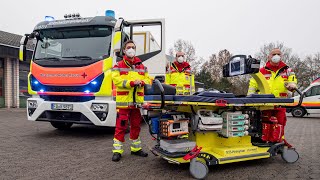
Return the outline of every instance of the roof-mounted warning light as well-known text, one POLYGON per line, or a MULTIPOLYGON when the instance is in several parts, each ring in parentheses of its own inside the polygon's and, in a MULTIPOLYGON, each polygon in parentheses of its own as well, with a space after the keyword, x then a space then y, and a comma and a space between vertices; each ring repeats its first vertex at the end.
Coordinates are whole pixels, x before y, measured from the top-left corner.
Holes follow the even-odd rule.
POLYGON ((70 14, 65 14, 64 17, 66 19, 76 19, 81 18, 81 17, 79 13, 74 13, 70 14))
POLYGON ((54 21, 55 20, 54 17, 50 16, 45 16, 45 21, 54 21))
POLYGON ((115 18, 115 12, 112 10, 106 10, 105 12, 105 16, 107 16, 115 18))

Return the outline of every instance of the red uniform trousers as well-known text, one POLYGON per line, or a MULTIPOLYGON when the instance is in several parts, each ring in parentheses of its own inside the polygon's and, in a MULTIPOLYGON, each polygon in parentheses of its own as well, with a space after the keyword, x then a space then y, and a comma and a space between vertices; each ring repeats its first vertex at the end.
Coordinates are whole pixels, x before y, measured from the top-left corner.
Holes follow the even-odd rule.
POLYGON ((286 109, 284 108, 277 108, 274 110, 269 110, 263 111, 262 126, 263 126, 262 131, 262 140, 266 141, 275 142, 280 142, 284 140, 284 130, 286 123, 287 120, 286 115, 286 109))
POLYGON ((129 119, 130 121, 130 138, 131 140, 135 140, 139 138, 139 135, 141 128, 140 129, 141 117, 140 110, 137 108, 132 108, 130 109, 119 109, 117 116, 115 133, 114 138, 122 142, 126 141, 125 140, 125 134, 127 129, 128 123, 129 119))

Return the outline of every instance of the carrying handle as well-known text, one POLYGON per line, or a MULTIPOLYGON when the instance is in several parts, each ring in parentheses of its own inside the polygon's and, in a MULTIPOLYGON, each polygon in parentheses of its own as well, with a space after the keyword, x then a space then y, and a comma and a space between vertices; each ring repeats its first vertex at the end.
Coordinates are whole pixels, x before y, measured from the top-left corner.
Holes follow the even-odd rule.
POLYGON ((299 89, 295 88, 294 90, 300 95, 299 102, 297 106, 298 107, 302 105, 300 104, 302 104, 305 93, 302 93, 299 89))
POLYGON ((164 89, 161 83, 158 79, 155 79, 154 82, 156 83, 160 90, 161 98, 161 105, 159 109, 163 109, 165 104, 165 102, 164 89))
POLYGON ((182 158, 185 160, 190 160, 197 157, 199 154, 202 148, 202 147, 195 146, 194 149, 193 149, 187 154, 182 158))
POLYGON ((288 108, 293 108, 300 107, 303 101, 304 95, 305 97, 305 91, 303 94, 299 89, 295 88, 294 89, 300 96, 298 104, 294 106, 283 106, 281 107, 288 108))

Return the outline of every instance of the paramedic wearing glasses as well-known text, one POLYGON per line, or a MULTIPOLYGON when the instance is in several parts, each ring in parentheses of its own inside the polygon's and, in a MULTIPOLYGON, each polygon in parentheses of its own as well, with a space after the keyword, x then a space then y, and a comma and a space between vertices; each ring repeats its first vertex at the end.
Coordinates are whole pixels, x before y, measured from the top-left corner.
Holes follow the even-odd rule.
MULTIPOLYGON (((295 74, 292 69, 287 66, 282 60, 282 53, 280 49, 277 48, 272 50, 269 54, 267 63, 264 67, 260 68, 260 72, 264 75, 269 85, 270 91, 275 97, 280 98, 288 98, 288 91, 293 91, 296 87, 297 80, 295 74)), ((285 127, 287 119, 286 118, 286 108, 277 108, 274 115, 277 119, 278 123, 285 127)), ((248 95, 258 93, 259 91, 258 86, 255 80, 251 77, 248 91, 248 95)), ((284 137, 281 138, 284 139, 284 137)))
POLYGON ((133 102, 133 96, 134 88, 137 87, 135 95, 136 103, 143 103, 144 99, 144 90, 143 86, 146 84, 150 84, 150 80, 147 69, 142 63, 140 59, 135 56, 136 50, 136 46, 133 41, 129 40, 130 41, 125 42, 123 47, 123 51, 125 55, 122 60, 115 65, 112 70, 112 78, 113 82, 116 87, 116 92, 117 114, 115 134, 114 133, 113 154, 112 161, 119 161, 123 152, 123 144, 125 140, 125 135, 129 119, 130 121, 130 130, 131 150, 131 154, 147 158, 148 154, 142 150, 141 145, 141 141, 139 137, 141 127, 140 129, 141 116, 139 108, 137 108, 133 102))
POLYGON ((195 87, 194 82, 194 77, 191 73, 191 68, 188 62, 186 62, 185 55, 185 53, 181 52, 177 52, 176 55, 174 62, 169 65, 166 70, 166 84, 173 86, 177 87, 176 88, 177 95, 190 95, 190 91, 191 89, 193 93, 195 87))

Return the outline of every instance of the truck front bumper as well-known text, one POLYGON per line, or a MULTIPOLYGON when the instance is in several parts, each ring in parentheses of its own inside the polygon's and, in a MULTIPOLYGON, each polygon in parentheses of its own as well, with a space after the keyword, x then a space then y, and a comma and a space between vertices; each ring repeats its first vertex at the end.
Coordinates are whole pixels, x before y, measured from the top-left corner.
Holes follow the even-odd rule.
POLYGON ((104 126, 115 127, 117 110, 116 112, 116 102, 111 100, 94 100, 83 102, 65 102, 45 101, 41 98, 28 98, 27 103, 27 112, 28 120, 33 121, 49 121, 70 122, 80 124, 92 124, 98 126, 104 126), (91 108, 92 104, 107 104, 108 106, 107 111, 93 111, 91 108), (53 110, 52 105, 53 103, 61 105, 68 105, 72 104, 72 110, 53 110))

